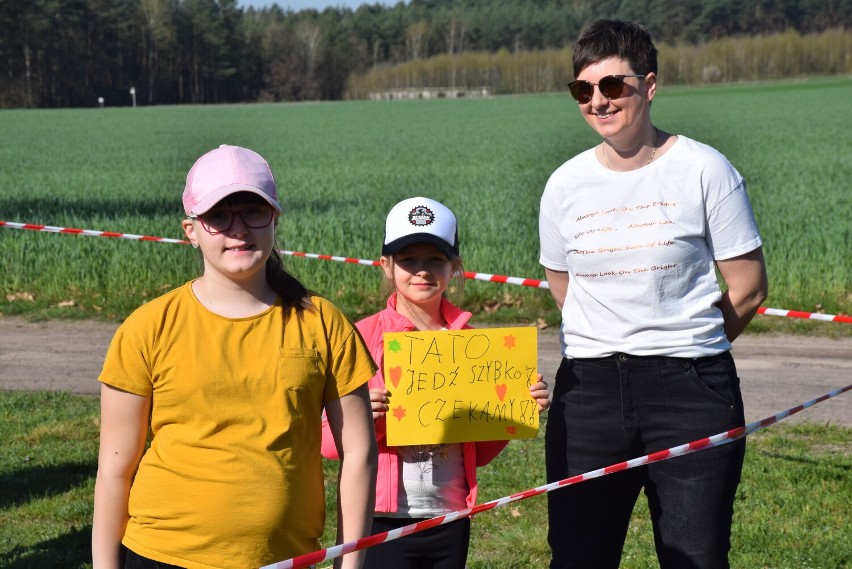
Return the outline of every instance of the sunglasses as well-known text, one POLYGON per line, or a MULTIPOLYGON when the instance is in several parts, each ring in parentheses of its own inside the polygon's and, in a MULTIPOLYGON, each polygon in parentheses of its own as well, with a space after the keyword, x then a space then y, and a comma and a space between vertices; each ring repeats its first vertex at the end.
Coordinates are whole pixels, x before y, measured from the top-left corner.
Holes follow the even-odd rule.
POLYGON ((219 209, 213 209, 201 215, 190 215, 189 218, 199 220, 203 228, 211 235, 221 234, 229 230, 232 226, 235 218, 239 216, 245 226, 249 228, 256 229, 267 227, 272 222, 274 215, 274 209, 267 205, 253 205, 239 210, 219 209))
POLYGON ((622 95, 625 86, 624 77, 631 77, 644 78, 646 75, 638 75, 634 74, 630 75, 609 75, 602 77, 598 84, 583 80, 574 80, 567 85, 572 96, 578 103, 583 104, 590 102, 593 96, 594 85, 597 85, 599 90, 603 96, 610 100, 618 98, 622 95))

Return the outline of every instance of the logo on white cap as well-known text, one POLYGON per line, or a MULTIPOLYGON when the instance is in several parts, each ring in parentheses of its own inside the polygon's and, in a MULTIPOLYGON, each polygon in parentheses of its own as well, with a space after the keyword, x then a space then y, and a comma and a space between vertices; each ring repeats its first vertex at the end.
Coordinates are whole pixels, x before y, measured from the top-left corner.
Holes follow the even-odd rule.
POLYGON ((408 219, 411 224, 415 226, 427 226, 432 224, 435 220, 435 215, 428 207, 420 205, 422 206, 416 206, 409 212, 408 219))

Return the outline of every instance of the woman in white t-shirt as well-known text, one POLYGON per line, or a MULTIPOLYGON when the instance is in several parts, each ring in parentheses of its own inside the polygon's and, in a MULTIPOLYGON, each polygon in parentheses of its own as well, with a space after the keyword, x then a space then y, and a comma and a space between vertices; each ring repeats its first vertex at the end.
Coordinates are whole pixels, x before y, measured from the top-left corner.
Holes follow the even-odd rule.
MULTIPOLYGON (((630 22, 603 19, 590 25, 579 38, 572 57, 576 80, 568 85, 583 117, 604 141, 561 165, 550 177, 541 200, 540 227, 541 257, 552 295, 562 311, 563 361, 557 374, 546 438, 548 482, 552 482, 744 425, 742 398, 730 348, 766 297, 768 286, 760 239, 743 178, 719 151, 686 137, 665 132, 651 123, 650 108, 657 91, 657 51, 646 28, 630 22), (725 282, 725 293, 717 282, 716 270, 725 282)), ((552 552, 551 568, 617 568, 633 507, 641 489, 648 498, 660 567, 727 568, 733 505, 746 445, 743 440, 709 450, 617 473, 549 494, 549 541, 552 552)))

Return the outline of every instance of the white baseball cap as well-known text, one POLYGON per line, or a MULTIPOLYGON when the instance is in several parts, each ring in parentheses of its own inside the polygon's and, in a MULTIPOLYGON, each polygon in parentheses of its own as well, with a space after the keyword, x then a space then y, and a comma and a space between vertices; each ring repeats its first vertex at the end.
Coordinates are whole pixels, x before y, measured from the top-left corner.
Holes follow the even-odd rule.
POLYGON ((386 222, 385 236, 381 255, 392 255, 404 247, 416 243, 427 243, 435 246, 451 260, 459 256, 459 244, 456 217, 449 208, 434 200, 422 197, 416 197, 401 201, 390 210, 386 222))

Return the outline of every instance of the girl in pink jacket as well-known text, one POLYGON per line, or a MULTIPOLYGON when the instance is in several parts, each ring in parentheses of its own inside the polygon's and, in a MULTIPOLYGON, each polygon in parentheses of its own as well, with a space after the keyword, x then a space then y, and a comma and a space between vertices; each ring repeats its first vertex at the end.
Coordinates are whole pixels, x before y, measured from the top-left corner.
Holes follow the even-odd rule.
MULTIPOLYGON (((475 505, 477 494, 476 468, 487 464, 504 449, 509 441, 496 441, 388 447, 386 443, 386 414, 392 394, 386 389, 383 374, 383 333, 388 332, 468 329, 471 314, 460 309, 443 297, 452 278, 458 278, 460 288, 464 278, 455 216, 446 206, 434 200, 419 197, 405 200, 393 207, 388 216, 380 261, 390 293, 385 309, 356 324, 380 370, 368 383, 379 452, 375 512, 371 534, 377 534, 475 505)), ((416 569, 464 569, 466 562, 470 532, 470 519, 466 518, 368 548, 364 569, 416 569)), ((539 376, 539 381, 529 388, 541 412, 549 406, 547 386, 539 376)), ((326 458, 337 459, 338 455, 328 428, 324 422, 322 452, 326 458)))

